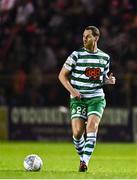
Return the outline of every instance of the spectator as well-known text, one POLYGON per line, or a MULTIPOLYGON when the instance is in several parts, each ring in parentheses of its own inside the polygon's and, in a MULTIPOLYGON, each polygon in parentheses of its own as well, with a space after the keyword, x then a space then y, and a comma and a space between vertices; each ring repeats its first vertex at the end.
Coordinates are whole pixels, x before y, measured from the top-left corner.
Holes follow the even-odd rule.
MULTIPOLYGON (((137 28, 137 5, 136 1, 126 0, 113 0, 111 1, 107 0, 103 1, 99 0, 94 1, 92 0, 54 0, 50 1, 40 0, 1 0, 0 9, 0 23, 1 27, 0 36, 0 74, 2 78, 0 85, 2 97, 1 104, 7 103, 13 105, 46 105, 59 104, 67 105, 64 96, 62 101, 56 101, 57 98, 61 99, 63 90, 58 86, 57 75, 59 70, 62 66, 66 58, 74 49, 78 49, 82 41, 81 33, 86 25, 94 25, 100 27, 102 38, 99 42, 99 46, 106 52, 111 55, 112 61, 111 68, 115 75, 123 80, 118 79, 117 85, 114 90, 115 94, 112 100, 109 104, 115 106, 117 102, 121 106, 119 99, 123 99, 123 103, 125 100, 125 88, 128 92, 126 77, 130 75, 134 79, 132 84, 133 92, 132 100, 137 106, 137 103, 134 99, 135 94, 137 70, 136 64, 137 50, 136 36, 137 28), (28 99, 25 103, 24 99, 28 99)), ((109 91, 112 89, 106 89, 107 93, 109 100, 109 91)))

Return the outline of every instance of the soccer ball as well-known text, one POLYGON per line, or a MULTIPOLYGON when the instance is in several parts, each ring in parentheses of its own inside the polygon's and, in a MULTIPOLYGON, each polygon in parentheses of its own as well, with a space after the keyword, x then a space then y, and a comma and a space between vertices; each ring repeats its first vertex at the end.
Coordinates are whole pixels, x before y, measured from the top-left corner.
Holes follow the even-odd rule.
POLYGON ((26 156, 23 163, 25 170, 30 171, 40 171, 40 169, 41 169, 43 164, 42 160, 39 156, 35 154, 31 154, 31 155, 26 156))

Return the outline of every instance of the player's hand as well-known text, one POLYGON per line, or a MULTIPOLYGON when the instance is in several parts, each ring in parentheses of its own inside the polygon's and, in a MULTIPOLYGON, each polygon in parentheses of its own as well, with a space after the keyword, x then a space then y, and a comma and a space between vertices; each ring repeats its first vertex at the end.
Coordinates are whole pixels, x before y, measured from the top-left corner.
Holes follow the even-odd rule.
POLYGON ((72 91, 71 94, 73 97, 73 98, 80 99, 81 99, 81 95, 78 91, 74 89, 73 93, 72 91))
POLYGON ((115 84, 116 83, 116 79, 113 75, 113 73, 110 73, 109 77, 105 80, 105 83, 108 84, 115 84))

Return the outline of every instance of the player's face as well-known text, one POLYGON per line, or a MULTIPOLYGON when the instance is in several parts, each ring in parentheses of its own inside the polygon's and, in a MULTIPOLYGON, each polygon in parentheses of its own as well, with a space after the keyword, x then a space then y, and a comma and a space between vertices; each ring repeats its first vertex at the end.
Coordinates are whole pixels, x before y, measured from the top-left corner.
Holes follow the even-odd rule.
POLYGON ((92 34, 92 31, 90 30, 85 30, 83 34, 83 43, 85 48, 90 49, 93 47, 96 39, 95 38, 92 34))

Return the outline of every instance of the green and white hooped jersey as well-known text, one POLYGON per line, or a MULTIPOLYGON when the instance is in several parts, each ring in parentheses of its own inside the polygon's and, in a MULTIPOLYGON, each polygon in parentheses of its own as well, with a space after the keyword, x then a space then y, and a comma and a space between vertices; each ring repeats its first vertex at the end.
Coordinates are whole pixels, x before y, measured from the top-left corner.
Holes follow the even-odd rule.
POLYGON ((98 48, 96 53, 92 53, 92 52, 84 48, 79 49, 81 50, 75 51, 69 56, 64 64, 64 67, 70 71, 71 71, 71 74, 70 81, 73 87, 78 90, 81 94, 83 98, 90 98, 99 96, 103 96, 104 98, 104 93, 102 87, 104 79, 104 77, 107 77, 107 73, 109 72, 110 56, 99 49, 98 48))

